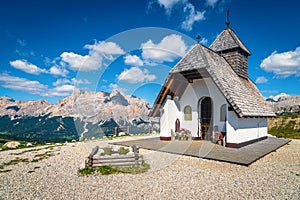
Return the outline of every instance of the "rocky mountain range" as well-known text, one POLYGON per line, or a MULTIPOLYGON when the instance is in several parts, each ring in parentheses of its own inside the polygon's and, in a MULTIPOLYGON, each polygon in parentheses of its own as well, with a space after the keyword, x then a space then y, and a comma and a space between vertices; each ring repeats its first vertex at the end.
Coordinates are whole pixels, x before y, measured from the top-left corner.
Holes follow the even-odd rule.
POLYGON ((271 98, 266 99, 266 100, 271 107, 274 112, 278 114, 285 113, 300 113, 300 95, 296 96, 286 95, 288 94, 282 93, 278 95, 271 98))
POLYGON ((73 94, 61 100, 56 105, 44 100, 28 101, 15 100, 6 96, 0 97, 0 125, 3 124, 0 128, 1 136, 13 135, 17 132, 22 138, 26 138, 29 133, 31 139, 32 136, 41 137, 44 132, 47 132, 47 135, 51 134, 51 131, 62 136, 60 132, 73 132, 66 138, 73 139, 83 139, 91 137, 98 137, 115 133, 117 131, 125 131, 133 134, 138 133, 151 132, 159 128, 157 120, 148 118, 148 114, 150 110, 150 105, 145 101, 136 97, 127 95, 117 89, 110 93, 102 92, 89 92, 77 89, 73 94), (26 128, 27 132, 24 129, 24 120, 28 120, 33 126, 26 128), (49 125, 52 128, 49 130, 49 125), (77 133, 78 138, 75 137, 77 133), (21 124, 20 120, 23 120, 21 124))

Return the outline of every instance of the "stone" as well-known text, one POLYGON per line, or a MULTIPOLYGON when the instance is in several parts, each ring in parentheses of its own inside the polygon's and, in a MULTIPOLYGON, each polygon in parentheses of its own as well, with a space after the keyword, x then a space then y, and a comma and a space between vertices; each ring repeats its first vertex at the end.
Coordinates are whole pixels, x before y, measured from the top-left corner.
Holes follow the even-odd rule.
POLYGON ((118 136, 119 135, 120 136, 124 136, 128 135, 124 132, 119 132, 118 136))
POLYGON ((84 162, 80 164, 79 169, 84 169, 85 167, 85 163, 84 162))
POLYGON ((3 146, 3 147, 12 148, 17 148, 20 144, 21 146, 21 143, 17 141, 9 141, 11 142, 6 142, 3 146))
POLYGON ((120 146, 113 146, 112 149, 112 151, 117 152, 120 148, 120 146))
POLYGON ((34 145, 33 144, 29 142, 29 143, 26 144, 26 147, 30 147, 34 145))

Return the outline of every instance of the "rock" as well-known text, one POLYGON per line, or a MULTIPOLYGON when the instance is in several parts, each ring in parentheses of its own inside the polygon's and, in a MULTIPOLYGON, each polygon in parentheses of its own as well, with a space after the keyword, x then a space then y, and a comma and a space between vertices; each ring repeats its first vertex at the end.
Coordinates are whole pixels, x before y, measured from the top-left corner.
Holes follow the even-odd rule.
POLYGON ((11 142, 6 142, 3 146, 3 147, 12 148, 17 148, 20 144, 21 146, 21 143, 17 141, 9 141, 11 142))
POLYGON ((120 148, 120 146, 113 146, 112 149, 112 151, 117 152, 118 152, 118 151, 120 148))
POLYGON ((124 132, 121 132, 117 135, 121 136, 125 136, 128 135, 124 132))
POLYGON ((79 169, 84 169, 85 167, 85 163, 84 162, 80 164, 79 169))
POLYGON ((30 147, 34 145, 32 143, 28 143, 27 142, 26 147, 30 147))

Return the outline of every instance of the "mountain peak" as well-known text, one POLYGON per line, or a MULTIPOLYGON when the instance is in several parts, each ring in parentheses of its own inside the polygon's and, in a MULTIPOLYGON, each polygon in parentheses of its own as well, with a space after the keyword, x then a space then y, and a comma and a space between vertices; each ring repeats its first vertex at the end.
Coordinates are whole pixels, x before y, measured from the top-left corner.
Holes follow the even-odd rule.
POLYGON ((285 93, 281 93, 275 96, 270 96, 267 100, 267 101, 276 102, 280 101, 281 100, 291 96, 292 95, 289 95, 285 93))
POLYGON ((8 96, 2 96, 1 95, 0 100, 5 101, 11 102, 15 102, 15 100, 8 96))

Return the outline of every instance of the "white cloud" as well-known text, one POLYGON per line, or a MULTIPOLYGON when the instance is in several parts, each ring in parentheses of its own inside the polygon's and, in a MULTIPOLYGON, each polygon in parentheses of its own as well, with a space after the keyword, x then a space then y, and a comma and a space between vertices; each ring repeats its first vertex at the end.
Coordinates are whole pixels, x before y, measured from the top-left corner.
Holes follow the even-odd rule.
POLYGON ((89 51, 88 55, 81 55, 71 52, 63 52, 60 56, 63 62, 67 63, 70 69, 77 71, 79 70, 82 71, 91 71, 100 69, 102 66, 103 57, 111 60, 113 59, 112 55, 120 55, 126 53, 115 43, 111 42, 107 42, 101 41, 103 42, 95 42, 95 44, 91 45, 85 45, 84 47, 85 49, 89 49, 89 51))
POLYGON ((86 79, 79 79, 73 78, 70 80, 65 78, 63 79, 57 79, 53 84, 53 86, 59 86, 67 84, 76 85, 86 84, 90 84, 91 82, 86 79))
POLYGON ((261 84, 269 82, 268 81, 268 79, 263 76, 258 76, 260 77, 257 77, 255 83, 257 84, 261 84))
POLYGON ((214 7, 218 1, 219 0, 206 0, 207 5, 212 6, 210 7, 214 7))
POLYGON ((0 73, 0 83, 2 87, 10 89, 15 90, 26 92, 32 94, 41 94, 46 90, 49 88, 47 86, 42 84, 37 81, 33 81, 23 78, 12 76, 6 73, 2 73, 1 75, 0 73))
POLYGON ((85 79, 80 79, 72 78, 71 80, 74 85, 88 84, 92 84, 91 83, 89 80, 85 79))
POLYGON ((34 65, 30 63, 26 60, 17 60, 13 61, 10 61, 10 65, 15 68, 25 72, 31 74, 37 75, 41 73, 47 73, 47 70, 43 69, 40 68, 35 65, 34 65))
POLYGON ((156 44, 153 43, 151 39, 141 45, 142 51, 142 55, 143 59, 150 60, 157 62, 161 62, 166 61, 171 62, 178 58, 183 56, 185 53, 187 49, 187 47, 182 38, 180 35, 173 34, 167 36, 162 39, 160 43, 156 44))
POLYGON ((271 55, 264 59, 260 65, 260 67, 264 70, 268 72, 273 72, 277 78, 286 78, 293 75, 300 76, 300 46, 293 51, 290 51, 281 53, 277 53, 277 51, 273 52, 271 55))
POLYGON ((200 43, 204 45, 207 45, 208 43, 208 39, 207 39, 203 37, 202 39, 201 37, 200 43))
POLYGON ((85 48, 90 50, 94 52, 100 52, 106 54, 116 55, 120 55, 126 53, 115 43, 111 42, 99 41, 92 45, 86 45, 84 46, 85 48))
POLYGON ((139 67, 139 66, 143 66, 143 62, 138 56, 134 55, 129 55, 125 56, 125 64, 127 65, 139 67))
POLYGON ((127 91, 126 88, 120 88, 119 85, 111 83, 110 84, 109 86, 110 90, 114 91, 113 90, 123 91, 121 92, 126 92, 127 91))
POLYGON ((66 85, 61 85, 54 88, 53 89, 49 89, 48 92, 47 92, 41 95, 44 96, 57 97, 68 96, 72 94, 75 88, 74 86, 69 84, 64 84, 66 85))
POLYGON ((159 5, 164 7, 165 9, 167 14, 170 15, 173 7, 177 4, 179 3, 183 3, 187 1, 188 0, 158 0, 158 3, 159 5))
POLYGON ((181 26, 182 28, 183 29, 187 31, 191 31, 192 29, 193 24, 198 21, 205 20, 205 11, 200 12, 200 11, 195 10, 195 7, 190 3, 189 3, 185 5, 184 9, 184 13, 187 13, 187 17, 186 15, 185 21, 183 21, 181 26))
POLYGON ((68 67, 73 70, 78 71, 78 70, 85 71, 89 71, 96 70, 100 68, 102 63, 102 56, 94 52, 88 55, 83 56, 72 52, 63 52, 60 56, 62 60, 63 61, 69 64, 68 67))
POLYGON ((126 69, 118 76, 118 80, 130 83, 141 83, 143 82, 152 81, 156 79, 156 76, 153 74, 149 74, 149 71, 145 69, 143 71, 139 68, 137 67, 133 67, 130 69, 126 69))
POLYGON ((48 88, 48 86, 41 83, 37 81, 27 80, 29 79, 13 76, 12 76, 6 73, 2 73, 1 75, 0 73, 0 84, 2 87, 14 90, 25 92, 31 94, 36 94, 42 96, 56 97, 57 96, 59 97, 71 95, 74 89, 74 86, 69 84, 61 85, 59 85, 54 88, 48 88))
POLYGON ((24 47, 25 45, 26 47, 27 43, 25 40, 18 39, 17 41, 19 45, 24 47))
POLYGON ((16 61, 11 61, 9 62, 11 66, 15 68, 30 74, 38 75, 42 73, 55 75, 56 76, 65 76, 69 73, 64 67, 58 66, 52 66, 49 70, 43 69, 40 68, 35 65, 30 63, 26 60, 14 60, 16 61))
POLYGON ((60 76, 66 77, 65 76, 70 72, 64 68, 60 66, 53 66, 49 69, 49 73, 53 75, 60 76))

